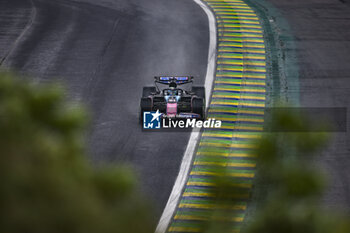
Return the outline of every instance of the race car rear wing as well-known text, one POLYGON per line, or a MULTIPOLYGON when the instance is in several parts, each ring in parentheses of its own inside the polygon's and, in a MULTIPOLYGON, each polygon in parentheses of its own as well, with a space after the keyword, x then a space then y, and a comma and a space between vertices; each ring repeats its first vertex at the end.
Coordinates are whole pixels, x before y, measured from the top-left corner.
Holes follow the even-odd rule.
POLYGON ((193 77, 191 76, 156 76, 155 79, 155 83, 165 84, 170 84, 171 82, 175 82, 177 85, 181 85, 191 83, 193 83, 193 77))

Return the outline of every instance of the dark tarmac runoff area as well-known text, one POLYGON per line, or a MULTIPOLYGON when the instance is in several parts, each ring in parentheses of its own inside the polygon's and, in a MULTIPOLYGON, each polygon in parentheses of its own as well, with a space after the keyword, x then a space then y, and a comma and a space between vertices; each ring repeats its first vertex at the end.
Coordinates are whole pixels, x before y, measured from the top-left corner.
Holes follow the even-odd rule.
POLYGON ((91 112, 92 123, 88 135, 88 142, 91 161, 96 164, 127 163, 134 167, 138 174, 140 183, 145 194, 155 205, 155 211, 159 217, 166 203, 177 175, 189 137, 190 132, 150 133, 142 132, 138 119, 139 103, 143 86, 153 85, 154 75, 188 75, 195 76, 195 84, 203 85, 207 67, 209 40, 209 29, 207 15, 194 1, 184 0, 102 0, 98 1, 88 0, 0 0, 0 57, 2 61, 1 69, 9 68, 33 78, 36 83, 58 82, 64 83, 68 90, 68 97, 74 101, 83 103, 91 112))
MULTIPOLYGON (((294 35, 297 52, 299 71, 300 95, 300 105, 304 107, 320 107, 324 108, 343 107, 350 108, 350 1, 324 0, 295 0, 291 1, 269 0, 279 11, 285 18, 288 22, 294 35)), ((325 167, 330 176, 329 182, 330 186, 327 193, 324 198, 326 206, 345 211, 350 212, 350 158, 349 109, 347 109, 347 132, 330 133, 331 141, 327 148, 320 154, 319 159, 316 164, 325 167)))

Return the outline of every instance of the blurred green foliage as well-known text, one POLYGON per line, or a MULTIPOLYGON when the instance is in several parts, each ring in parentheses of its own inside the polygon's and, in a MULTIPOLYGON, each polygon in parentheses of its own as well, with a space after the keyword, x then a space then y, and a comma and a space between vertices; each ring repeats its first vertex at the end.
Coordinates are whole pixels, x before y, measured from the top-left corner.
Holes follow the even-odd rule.
MULTIPOLYGON (((64 90, 56 85, 45 86, 31 84, 7 72, 0 72, 0 232, 11 233, 153 233, 155 220, 150 212, 150 207, 137 189, 133 172, 126 167, 108 167, 94 168, 87 162, 84 149, 83 137, 88 118, 82 109, 69 106, 64 99, 64 90)), ((325 134, 308 132, 308 125, 301 119, 287 112, 281 112, 271 124, 281 131, 273 133, 264 133, 262 138, 257 143, 258 173, 268 185, 267 195, 262 205, 241 231, 245 233, 350 233, 350 225, 348 219, 329 211, 322 209, 319 200, 326 187, 324 176, 319 170, 310 165, 310 160, 327 138, 325 134), (304 133, 291 133, 283 132, 284 127, 289 130, 294 128, 304 133)), ((207 181, 215 184, 212 190, 215 197, 210 204, 216 206, 205 213, 209 215, 209 220, 202 222, 203 233, 236 232, 231 220, 235 218, 234 212, 241 204, 236 197, 246 197, 252 194, 250 188, 238 186, 239 181, 232 177, 230 168, 222 167, 215 171, 218 175, 207 181)))
POLYGON ((83 139, 87 116, 83 110, 76 107, 69 106, 64 99, 64 90, 56 85, 45 86, 30 84, 24 80, 8 72, 0 72, 0 79, 0 232, 13 233, 90 233, 128 232, 137 233, 152 232, 154 228, 154 221, 149 207, 139 193, 136 187, 135 178, 132 171, 125 167, 112 167, 94 168, 86 161, 83 139))
POLYGON ((322 207, 321 199, 324 192, 327 187, 326 184, 325 174, 317 167, 311 165, 311 162, 326 142, 328 135, 324 133, 314 133, 307 122, 299 116, 287 111, 279 111, 274 117, 271 128, 279 129, 279 132, 268 133, 264 133, 262 139, 258 141, 257 151, 258 159, 259 174, 267 185, 267 194, 263 203, 259 208, 257 212, 243 230, 244 233, 313 233, 346 233, 350 232, 350 222, 348 217, 338 214, 332 210, 326 209, 322 207), (295 129, 296 132, 290 132, 290 129, 295 129))
POLYGON ((282 109, 282 111, 276 111, 273 116, 273 120, 267 128, 279 129, 278 131, 261 133, 261 138, 256 141, 257 169, 257 175, 261 176, 257 182, 263 180, 264 184, 255 183, 254 189, 237 188, 234 184, 237 180, 229 174, 233 172, 228 168, 218 168, 215 172, 220 175, 210 181, 216 184, 215 188, 216 192, 215 198, 216 208, 212 209, 210 214, 212 218, 202 223, 201 232, 208 233, 227 233, 231 232, 252 233, 350 233, 350 218, 334 211, 322 207, 321 198, 327 186, 325 173, 312 164, 313 159, 327 141, 328 137, 327 133, 313 132, 306 120, 300 115, 282 109), (257 209, 243 224, 232 221, 234 217, 234 207, 239 205, 239 199, 227 197, 253 196, 253 201, 257 189, 265 189, 263 199, 257 209))

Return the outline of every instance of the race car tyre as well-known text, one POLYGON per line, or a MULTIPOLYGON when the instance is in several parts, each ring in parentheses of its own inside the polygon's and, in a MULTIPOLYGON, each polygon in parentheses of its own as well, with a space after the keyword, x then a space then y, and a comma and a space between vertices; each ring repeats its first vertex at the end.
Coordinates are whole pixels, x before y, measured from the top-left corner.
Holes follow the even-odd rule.
POLYGON ((141 98, 140 107, 140 115, 139 120, 141 124, 143 121, 143 113, 147 111, 151 111, 152 109, 152 100, 149 98, 141 98))
POLYGON ((193 86, 192 88, 192 92, 196 94, 197 96, 197 97, 205 99, 205 88, 203 87, 193 86))
POLYGON ((199 114, 202 117, 199 119, 204 120, 205 116, 205 100, 202 98, 194 98, 192 101, 192 109, 193 113, 199 114))
POLYGON ((143 92, 142 97, 149 97, 149 96, 153 94, 151 93, 155 93, 157 92, 156 87, 143 87, 143 92))

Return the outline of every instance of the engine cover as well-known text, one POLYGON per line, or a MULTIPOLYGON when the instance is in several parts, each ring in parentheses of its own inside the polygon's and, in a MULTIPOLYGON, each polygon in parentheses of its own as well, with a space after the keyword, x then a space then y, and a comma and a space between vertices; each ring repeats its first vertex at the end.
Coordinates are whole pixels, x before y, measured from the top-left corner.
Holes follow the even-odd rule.
POLYGON ((178 103, 167 103, 167 108, 166 112, 167 110, 167 115, 171 117, 173 116, 174 117, 176 116, 178 107, 177 104, 178 103))

